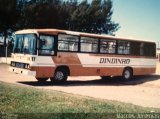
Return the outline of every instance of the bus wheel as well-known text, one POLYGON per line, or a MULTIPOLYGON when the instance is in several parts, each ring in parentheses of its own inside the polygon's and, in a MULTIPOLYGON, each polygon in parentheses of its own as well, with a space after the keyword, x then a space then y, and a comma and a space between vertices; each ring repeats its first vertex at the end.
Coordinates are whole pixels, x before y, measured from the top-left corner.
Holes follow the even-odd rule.
POLYGON ((39 81, 37 82, 45 82, 49 79, 47 78, 35 78, 39 81))
POLYGON ((52 82, 55 82, 62 83, 66 81, 68 77, 68 74, 66 70, 64 69, 57 69, 55 72, 54 77, 50 78, 52 82))
POLYGON ((122 79, 124 80, 128 80, 132 79, 133 75, 133 72, 131 68, 125 68, 122 75, 122 79))

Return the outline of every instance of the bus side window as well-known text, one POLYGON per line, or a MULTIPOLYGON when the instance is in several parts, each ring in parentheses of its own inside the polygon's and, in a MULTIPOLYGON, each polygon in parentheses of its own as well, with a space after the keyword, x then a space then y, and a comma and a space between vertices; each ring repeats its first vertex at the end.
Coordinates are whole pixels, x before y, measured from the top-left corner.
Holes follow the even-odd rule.
POLYGON ((78 49, 78 43, 72 42, 70 42, 69 45, 69 50, 72 51, 77 51, 78 49))
POLYGON ((140 55, 143 56, 144 56, 144 43, 141 43, 140 46, 140 55))
POLYGON ((138 55, 139 57, 140 53, 140 43, 139 42, 131 41, 130 45, 131 43, 131 47, 130 54, 133 55, 138 55))
POLYGON ((100 53, 108 53, 112 54, 116 52, 116 41, 115 40, 101 39, 100 42, 100 53))
POLYGON ((85 37, 81 37, 80 44, 81 49, 79 50, 82 52, 90 52, 97 53, 98 51, 98 39, 97 38, 85 37))
POLYGON ((42 55, 54 55, 54 36, 46 35, 40 35, 39 49, 39 54, 42 55))
POLYGON ((124 41, 120 40, 119 42, 118 40, 118 54, 130 54, 130 42, 128 41, 124 41))
POLYGON ((143 49, 143 54, 144 56, 155 57, 156 55, 156 47, 154 43, 142 43, 144 44, 143 49))
POLYGON ((78 36, 75 36, 63 34, 59 34, 58 37, 58 50, 65 51, 78 51, 78 43, 79 39, 78 36))

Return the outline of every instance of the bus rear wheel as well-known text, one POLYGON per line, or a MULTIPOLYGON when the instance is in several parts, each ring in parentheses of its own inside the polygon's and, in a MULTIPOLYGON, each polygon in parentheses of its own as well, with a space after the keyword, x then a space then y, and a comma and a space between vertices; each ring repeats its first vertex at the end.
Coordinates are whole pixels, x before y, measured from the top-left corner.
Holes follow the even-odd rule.
POLYGON ((128 80, 132 79, 133 75, 133 72, 131 68, 125 68, 122 75, 122 79, 124 80, 128 80))
POLYGON ((35 78, 39 81, 37 82, 45 82, 49 79, 47 78, 35 78))
POLYGON ((52 77, 50 78, 52 82, 61 83, 63 83, 67 80, 68 76, 68 72, 64 69, 57 69, 55 72, 54 77, 52 77))

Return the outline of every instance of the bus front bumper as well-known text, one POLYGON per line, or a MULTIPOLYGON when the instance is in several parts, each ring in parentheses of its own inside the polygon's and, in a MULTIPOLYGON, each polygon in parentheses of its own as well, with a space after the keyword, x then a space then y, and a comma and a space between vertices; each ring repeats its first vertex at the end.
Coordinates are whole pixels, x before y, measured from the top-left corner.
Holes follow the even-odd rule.
POLYGON ((14 72, 18 74, 21 74, 31 76, 36 76, 36 71, 32 71, 25 69, 18 68, 14 67, 9 67, 9 71, 14 72))

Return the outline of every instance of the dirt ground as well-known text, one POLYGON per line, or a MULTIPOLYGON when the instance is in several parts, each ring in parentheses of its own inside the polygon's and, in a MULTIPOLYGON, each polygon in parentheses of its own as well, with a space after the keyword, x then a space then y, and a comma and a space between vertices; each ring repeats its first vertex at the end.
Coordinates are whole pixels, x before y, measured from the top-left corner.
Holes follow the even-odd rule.
POLYGON ((41 84, 43 83, 38 83, 34 77, 32 77, 16 74, 8 71, 8 65, 4 64, 0 64, 0 81, 5 82, 12 83, 25 86, 29 86, 42 89, 54 90, 61 91, 69 93, 76 94, 98 98, 112 100, 128 103, 133 103, 131 104, 139 105, 145 107, 151 107, 160 108, 160 63, 158 64, 157 65, 157 70, 156 74, 148 76, 142 76, 134 77, 134 80, 125 82, 120 82, 119 77, 113 78, 109 80, 104 81, 100 80, 100 77, 69 77, 68 81, 64 84, 51 84, 49 80, 48 82, 41 84))

